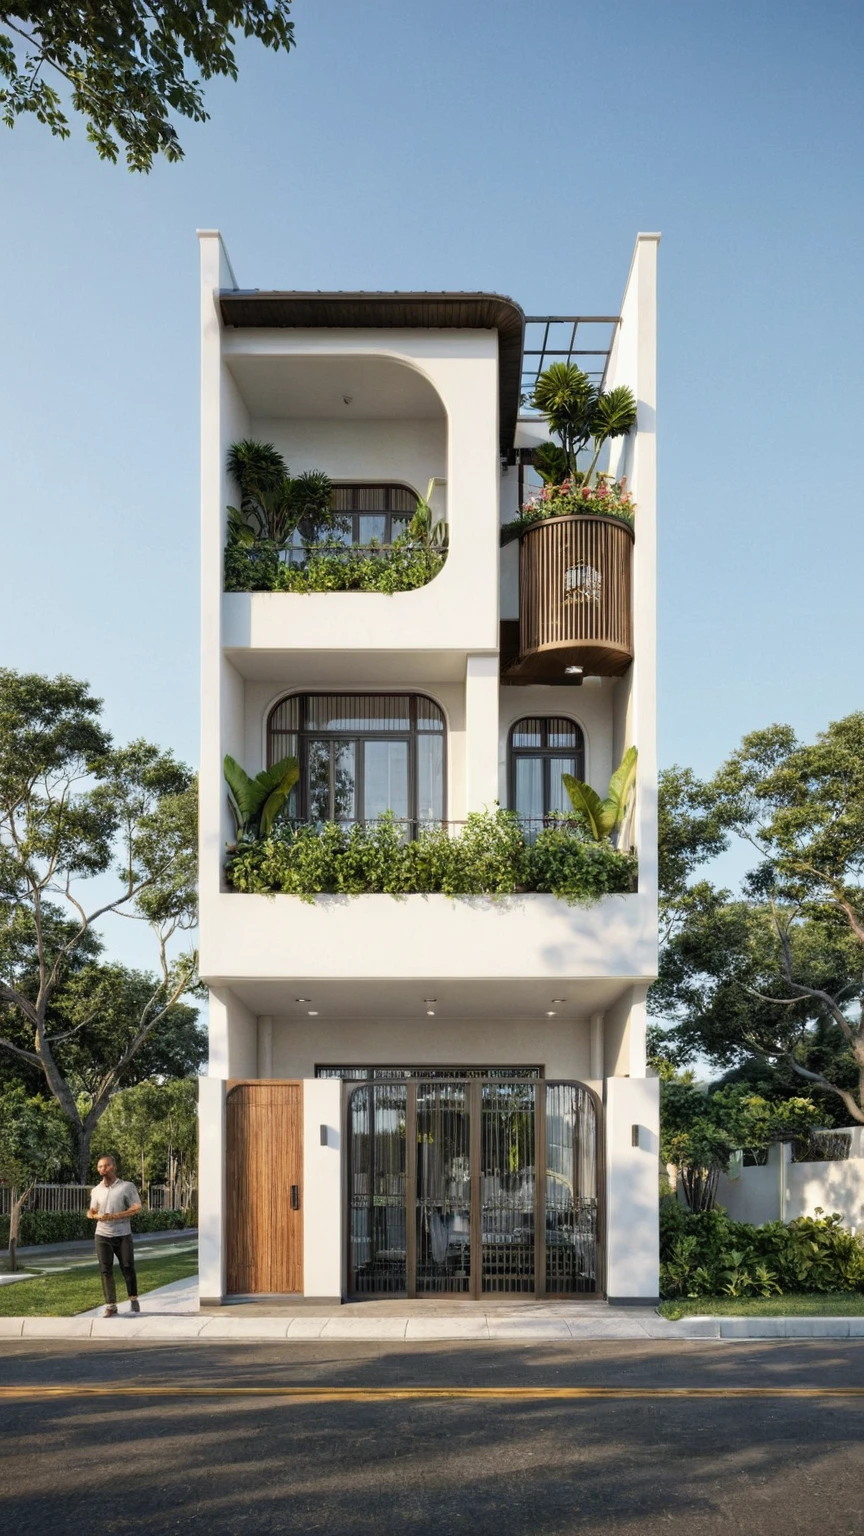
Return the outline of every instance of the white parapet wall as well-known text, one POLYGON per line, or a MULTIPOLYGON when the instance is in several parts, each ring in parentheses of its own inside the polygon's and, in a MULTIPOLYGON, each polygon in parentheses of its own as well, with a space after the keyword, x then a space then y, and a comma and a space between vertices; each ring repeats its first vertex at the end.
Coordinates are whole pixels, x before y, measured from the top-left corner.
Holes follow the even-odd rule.
POLYGON ((659 1298, 658 1162, 659 1154, 659 1079, 614 1077, 607 1079, 606 1118, 606 1163, 607 1295, 611 1304, 650 1303, 659 1298))
POLYGON ((788 1222, 804 1216, 813 1217, 819 1209, 826 1214, 837 1213, 852 1231, 864 1231, 864 1156, 852 1156, 848 1160, 834 1161, 791 1162, 791 1145, 783 1144, 771 1149, 768 1164, 757 1167, 744 1167, 734 1180, 721 1174, 716 1202, 725 1209, 733 1220, 759 1225, 778 1220, 788 1222))

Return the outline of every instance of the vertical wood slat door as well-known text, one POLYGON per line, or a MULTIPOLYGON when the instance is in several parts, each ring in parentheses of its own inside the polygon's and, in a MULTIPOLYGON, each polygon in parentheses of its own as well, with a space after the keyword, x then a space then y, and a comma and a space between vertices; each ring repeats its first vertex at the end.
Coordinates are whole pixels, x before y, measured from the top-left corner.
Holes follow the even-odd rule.
POLYGON ((227 1292, 234 1295, 303 1293, 302 1084, 251 1082, 229 1086, 226 1109, 227 1183, 227 1292))

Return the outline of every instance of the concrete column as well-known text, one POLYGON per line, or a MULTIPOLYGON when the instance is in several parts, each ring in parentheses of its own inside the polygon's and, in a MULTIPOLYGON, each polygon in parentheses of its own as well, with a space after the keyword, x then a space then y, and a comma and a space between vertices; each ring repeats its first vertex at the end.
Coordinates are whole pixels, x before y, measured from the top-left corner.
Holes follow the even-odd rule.
POLYGON ((659 1160, 659 1080, 609 1077, 606 1084, 607 1240, 607 1295, 610 1303, 653 1304, 659 1296, 658 1178, 659 1160))
POLYGON ((467 656, 465 690, 466 714, 466 811, 471 812, 493 809, 499 794, 498 752, 499 748, 499 659, 497 655, 472 655, 467 656))
POLYGON ((202 1301, 221 1302, 225 1294, 225 1120, 226 1083, 222 1079, 210 1076, 199 1079, 199 1208, 198 1221, 199 1271, 199 1296, 202 1301))
POLYGON ((591 1016, 590 1025, 589 1066, 589 1076, 592 1081, 602 1081, 604 1076, 604 1013, 596 1013, 591 1016))
POLYGON ((342 1255, 343 1205, 341 1108, 341 1081, 329 1079, 306 1079, 303 1083, 303 1176, 304 1296, 334 1303, 341 1300, 343 1267, 342 1255))
POLYGON ((271 1079, 273 1075, 272 1060, 272 1047, 273 1025, 272 1016, 259 1016, 257 1030, 257 1043, 258 1075, 259 1079, 271 1079))

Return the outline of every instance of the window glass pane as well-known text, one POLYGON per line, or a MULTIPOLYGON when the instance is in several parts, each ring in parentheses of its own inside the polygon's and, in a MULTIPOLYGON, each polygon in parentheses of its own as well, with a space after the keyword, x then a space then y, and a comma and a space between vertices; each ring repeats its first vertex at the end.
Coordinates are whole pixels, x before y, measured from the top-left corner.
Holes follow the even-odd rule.
POLYGON ((331 747, 333 762, 333 814, 335 820, 356 820, 355 779, 355 742, 332 742, 331 747))
POLYGON ((542 721, 538 719, 522 719, 513 727, 511 740, 513 748, 540 748, 542 744, 542 721))
POLYGON ((406 532, 410 522, 410 518, 406 517, 393 517, 391 524, 391 538, 393 542, 404 533, 406 532))
POLYGON ((309 741, 307 753, 307 802, 310 820, 315 821, 329 820, 331 814, 330 803, 330 743, 326 741, 309 741))
POLYGON ((577 733, 579 729, 574 722, 564 719, 552 718, 547 721, 547 745, 551 748, 574 748, 577 744, 577 733))
POLYGON ((364 804, 363 815, 366 820, 373 820, 390 810, 399 820, 405 820, 409 817, 408 796, 408 743, 397 741, 368 741, 363 744, 364 756, 364 804))
POLYGON ((368 546, 374 541, 381 543, 385 542, 387 530, 387 519, 383 513, 374 515, 361 515, 358 519, 358 543, 362 546, 368 546))
POLYGON ((444 812, 444 744, 443 735, 418 735, 416 751, 417 765, 417 792, 418 798, 417 815, 420 822, 442 820, 444 812))
POLYGON ((573 807, 562 781, 562 775, 566 773, 576 777, 576 763, 574 757, 551 757, 549 763, 549 803, 546 809, 551 813, 561 813, 572 814, 573 807))
POLYGON ((439 706, 430 699, 418 695, 417 702, 417 725, 418 731, 432 731, 444 733, 444 718, 439 706))
POLYGON ((407 732, 410 727, 410 702, 407 697, 396 695, 349 695, 310 695, 307 700, 308 728, 315 731, 366 732, 396 731, 407 732))
POLYGON ((520 757, 515 760, 515 809, 522 816, 528 818, 540 818, 543 814, 543 759, 530 757, 520 757))

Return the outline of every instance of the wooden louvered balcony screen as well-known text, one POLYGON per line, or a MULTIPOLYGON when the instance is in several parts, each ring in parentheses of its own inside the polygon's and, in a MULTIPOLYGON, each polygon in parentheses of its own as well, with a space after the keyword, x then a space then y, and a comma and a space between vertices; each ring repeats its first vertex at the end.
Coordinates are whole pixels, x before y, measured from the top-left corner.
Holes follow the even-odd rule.
POLYGON ((568 666, 581 666, 586 675, 623 675, 633 658, 632 623, 632 566, 633 532, 625 522, 610 517, 576 515, 549 518, 524 532, 520 541, 519 587, 520 593, 519 658, 510 670, 524 680, 547 680, 568 666))

